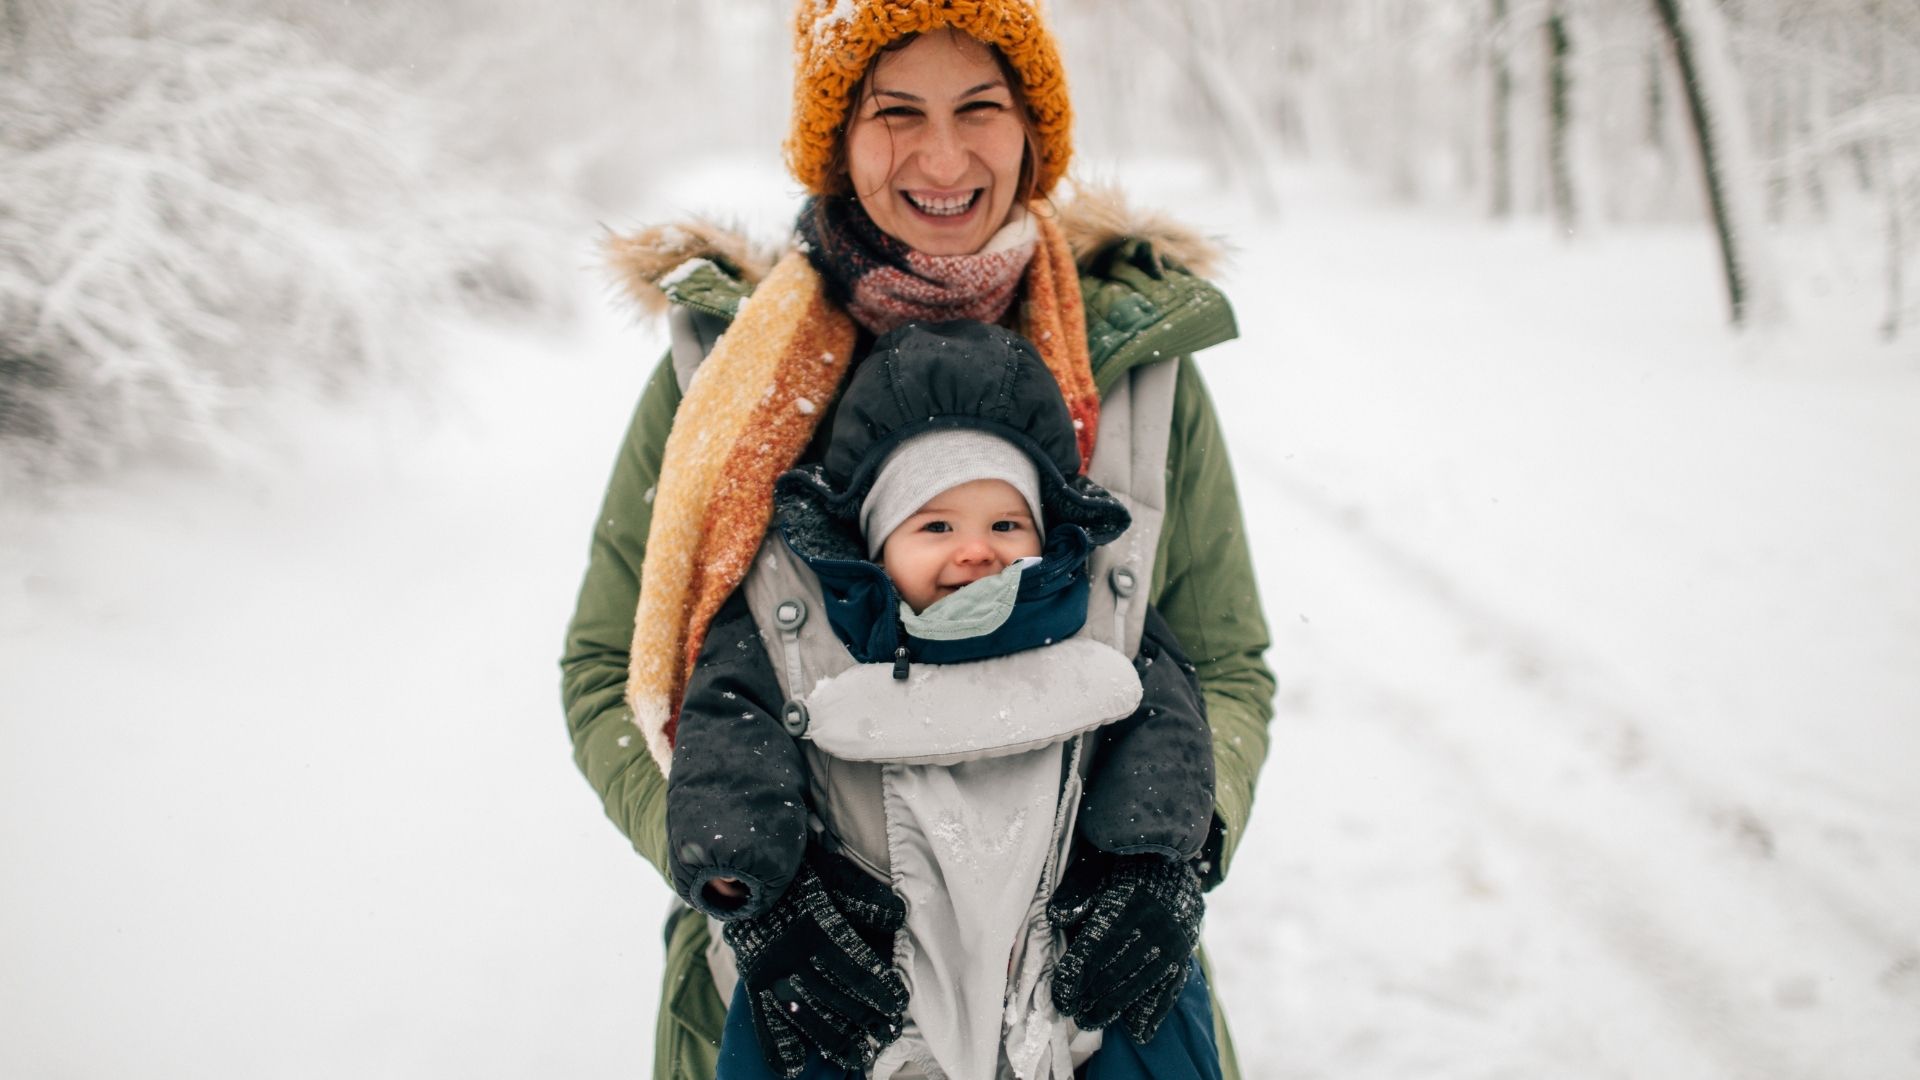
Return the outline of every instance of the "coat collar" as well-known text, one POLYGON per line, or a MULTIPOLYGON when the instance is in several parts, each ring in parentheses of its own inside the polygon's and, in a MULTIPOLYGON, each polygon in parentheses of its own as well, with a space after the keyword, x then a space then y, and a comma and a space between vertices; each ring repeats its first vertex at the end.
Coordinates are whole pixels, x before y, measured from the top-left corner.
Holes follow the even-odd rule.
POLYGON ((1023 571, 1011 616, 995 630, 979 636, 952 640, 928 640, 911 635, 898 616, 900 597, 880 565, 865 560, 831 556, 809 542, 804 529, 787 519, 780 525, 787 545, 811 568, 820 582, 829 623, 857 661, 865 663, 909 661, 942 664, 966 662, 1010 654, 1072 637, 1086 622, 1090 592, 1087 564, 1093 545, 1085 530, 1073 525, 1058 525, 1048 533, 1039 562, 1023 571))
MULTIPOLYGON (((602 245, 619 291, 641 311, 658 315, 674 304, 684 304, 730 319, 740 300, 753 291, 791 241, 767 245, 750 239, 741 229, 705 217, 647 227, 623 234, 609 230, 602 245)), ((1215 275, 1225 261, 1225 245, 1166 215, 1133 207, 1116 186, 1081 184, 1071 200, 1045 203, 1064 233, 1083 274, 1109 280, 1115 267, 1128 264, 1152 278, 1175 276, 1202 279, 1215 275)))

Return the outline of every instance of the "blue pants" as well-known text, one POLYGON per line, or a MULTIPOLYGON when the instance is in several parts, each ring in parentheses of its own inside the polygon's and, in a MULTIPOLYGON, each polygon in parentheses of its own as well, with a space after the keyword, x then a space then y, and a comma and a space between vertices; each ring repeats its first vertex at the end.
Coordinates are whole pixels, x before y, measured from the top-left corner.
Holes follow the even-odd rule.
MULTIPOLYGON (((1119 1024, 1107 1028, 1102 1047, 1077 1074, 1087 1080, 1220 1080, 1221 1074, 1209 994, 1197 960, 1171 1014, 1149 1043, 1136 1044, 1119 1024)), ((744 985, 737 986, 728 1011, 720 1049, 716 1080, 780 1080, 766 1065, 758 1048, 744 985)), ((811 1052, 799 1080, 860 1080, 863 1074, 839 1068, 811 1052)))

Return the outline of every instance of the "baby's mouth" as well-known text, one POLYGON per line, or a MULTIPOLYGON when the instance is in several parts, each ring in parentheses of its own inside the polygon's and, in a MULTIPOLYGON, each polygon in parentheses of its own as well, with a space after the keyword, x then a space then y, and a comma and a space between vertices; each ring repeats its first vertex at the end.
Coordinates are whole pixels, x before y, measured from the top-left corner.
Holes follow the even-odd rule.
POLYGON ((973 208, 983 189, 974 189, 969 193, 958 195, 933 195, 904 191, 903 196, 921 213, 934 217, 955 217, 963 215, 973 208))

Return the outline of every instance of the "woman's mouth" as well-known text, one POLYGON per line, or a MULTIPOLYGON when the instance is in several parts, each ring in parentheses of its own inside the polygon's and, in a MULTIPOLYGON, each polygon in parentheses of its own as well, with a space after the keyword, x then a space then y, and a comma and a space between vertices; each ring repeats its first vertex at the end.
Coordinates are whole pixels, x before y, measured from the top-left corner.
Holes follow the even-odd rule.
POLYGON ((925 216, 936 218, 953 218, 966 215, 978 201, 984 189, 975 189, 961 194, 935 194, 906 191, 902 193, 911 206, 925 216))

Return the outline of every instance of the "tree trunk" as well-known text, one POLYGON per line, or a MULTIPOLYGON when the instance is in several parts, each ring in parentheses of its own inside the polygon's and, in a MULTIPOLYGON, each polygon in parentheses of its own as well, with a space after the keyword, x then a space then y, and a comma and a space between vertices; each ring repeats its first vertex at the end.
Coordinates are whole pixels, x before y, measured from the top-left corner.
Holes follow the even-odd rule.
POLYGON ((1758 180, 1753 170, 1745 106, 1721 17, 1711 0, 1653 0, 1655 9, 1670 42, 1685 93, 1728 293, 1731 322, 1736 326, 1777 321, 1785 318, 1784 299, 1766 251, 1758 180))
POLYGON ((1510 217, 1513 208, 1511 129, 1511 102, 1513 94, 1513 80, 1507 47, 1508 0, 1492 0, 1488 44, 1492 77, 1489 125, 1490 142, 1489 155, 1490 207, 1493 218, 1502 219, 1510 217))
POLYGON ((1566 13, 1559 2, 1550 5, 1545 25, 1548 54, 1548 105, 1549 123, 1548 154, 1550 206, 1556 226, 1564 236, 1571 237, 1577 231, 1580 209, 1578 205, 1572 159, 1573 125, 1576 121, 1572 106, 1572 67, 1570 59, 1572 44, 1568 34, 1566 13))
POLYGON ((1881 165, 1881 184, 1884 195, 1887 245, 1886 252, 1886 312, 1880 328, 1882 336, 1887 342, 1896 339, 1901 331, 1904 305, 1905 219, 1903 203, 1905 186, 1898 175, 1890 138, 1882 136, 1878 141, 1878 159, 1881 165))
MULTIPOLYGON (((1803 145, 1810 145, 1817 136, 1817 128, 1824 118, 1820 111, 1825 109, 1827 98, 1827 76, 1823 65, 1816 63, 1807 65, 1798 83, 1799 101, 1795 137, 1803 145)), ((1825 173, 1826 156, 1823 152, 1806 155, 1803 183, 1808 205, 1816 220, 1825 220, 1828 216, 1827 180, 1825 173)))
POLYGON ((1783 79, 1776 77, 1768 95, 1765 128, 1765 158, 1772 162, 1765 183, 1767 221, 1776 224, 1786 221, 1790 207, 1791 182, 1786 168, 1780 164, 1788 155, 1790 141, 1788 91, 1783 79))
POLYGON ((1664 157, 1667 150, 1666 111, 1666 100, 1661 56, 1657 48, 1648 50, 1646 68, 1645 121, 1644 134, 1646 144, 1664 157))

